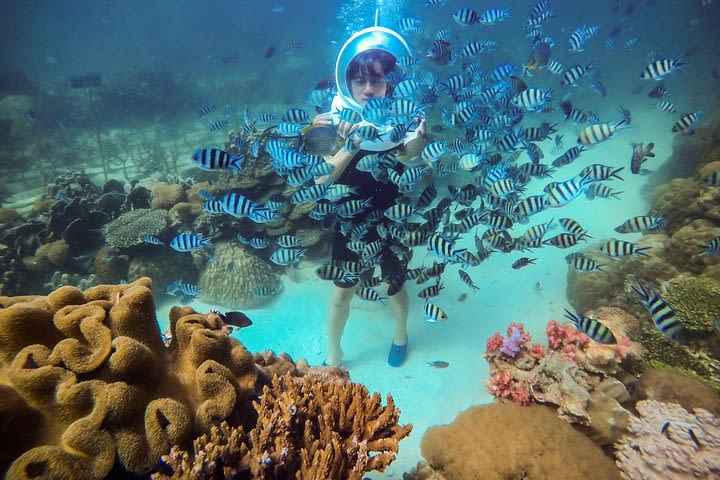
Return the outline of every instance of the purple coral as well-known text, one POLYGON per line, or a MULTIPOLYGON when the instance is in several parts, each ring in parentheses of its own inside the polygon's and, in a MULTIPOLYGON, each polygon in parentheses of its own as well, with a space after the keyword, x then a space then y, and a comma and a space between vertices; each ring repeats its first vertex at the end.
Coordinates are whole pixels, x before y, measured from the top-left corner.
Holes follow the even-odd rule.
POLYGON ((519 328, 515 326, 510 326, 508 337, 504 341, 503 345, 501 349, 501 353, 507 356, 514 358, 516 357, 525 343, 525 339, 523 336, 523 331, 519 328))

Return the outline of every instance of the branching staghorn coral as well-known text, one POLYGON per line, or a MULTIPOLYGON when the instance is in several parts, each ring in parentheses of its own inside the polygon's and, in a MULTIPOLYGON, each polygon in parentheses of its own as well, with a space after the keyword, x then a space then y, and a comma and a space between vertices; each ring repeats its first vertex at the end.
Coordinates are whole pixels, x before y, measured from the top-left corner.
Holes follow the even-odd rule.
POLYGON ((210 435, 198 438, 195 442, 193 455, 176 448, 162 458, 169 472, 155 474, 154 479, 198 479, 221 478, 272 480, 289 479, 304 480, 346 479, 359 480, 367 472, 374 470, 382 471, 394 460, 399 441, 410 433, 412 425, 401 426, 398 422, 399 412, 389 394, 384 408, 379 394, 370 395, 364 386, 341 379, 318 374, 311 374, 299 379, 287 374, 274 377, 271 387, 265 387, 259 402, 253 403, 258 415, 257 425, 246 436, 241 428, 233 428, 225 424, 213 428, 210 435))

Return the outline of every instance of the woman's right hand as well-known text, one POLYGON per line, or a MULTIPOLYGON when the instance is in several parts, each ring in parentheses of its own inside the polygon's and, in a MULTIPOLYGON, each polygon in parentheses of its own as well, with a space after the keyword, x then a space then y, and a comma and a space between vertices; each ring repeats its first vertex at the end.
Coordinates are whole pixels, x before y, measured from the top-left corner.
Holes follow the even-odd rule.
MULTIPOLYGON (((353 133, 361 124, 354 124, 341 120, 337 126, 337 132, 341 138, 345 139, 353 133)), ((318 114, 313 120, 312 124, 328 125, 332 125, 332 114, 328 112, 329 113, 318 114)))
POLYGON ((312 123, 315 124, 328 125, 332 125, 332 117, 330 112, 319 114, 313 119, 312 123))

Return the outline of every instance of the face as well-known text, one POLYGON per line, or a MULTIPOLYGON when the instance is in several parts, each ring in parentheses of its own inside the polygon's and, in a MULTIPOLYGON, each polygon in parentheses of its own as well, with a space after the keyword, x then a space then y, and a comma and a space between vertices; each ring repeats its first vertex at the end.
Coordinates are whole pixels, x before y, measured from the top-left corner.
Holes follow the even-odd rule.
POLYGON ((379 62, 372 63, 373 72, 369 75, 359 75, 351 80, 352 97, 363 107, 372 99, 385 96, 387 92, 387 83, 385 79, 385 75, 379 62))

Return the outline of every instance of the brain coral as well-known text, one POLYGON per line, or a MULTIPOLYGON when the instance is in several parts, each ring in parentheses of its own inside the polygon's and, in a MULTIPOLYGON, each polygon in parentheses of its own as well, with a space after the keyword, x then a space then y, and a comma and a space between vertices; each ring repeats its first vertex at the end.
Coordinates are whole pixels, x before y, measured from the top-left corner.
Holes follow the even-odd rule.
POLYGON ((100 285, 83 292, 72 286, 62 287, 46 297, 0 297, 0 378, 3 384, 2 411, 27 418, 42 417, 41 421, 16 426, 18 430, 4 431, 4 438, 24 438, 24 454, 2 457, 11 464, 7 476, 14 479, 39 478, 100 479, 114 472, 120 476, 149 473, 171 446, 185 442, 223 420, 241 424, 252 419, 246 417, 256 396, 257 371, 251 354, 238 342, 222 332, 222 322, 216 314, 199 315, 188 309, 170 319, 176 343, 172 351, 165 348, 156 321, 150 279, 144 278, 130 284, 114 286, 100 285))
POLYGON ((167 214, 166 210, 136 209, 122 215, 104 227, 104 232, 107 243, 112 246, 118 248, 126 248, 142 243, 144 235, 157 235, 166 228, 167 222, 167 214))
POLYGON ((214 250, 215 260, 208 263, 200 275, 199 286, 202 290, 202 299, 207 302, 220 304, 230 309, 253 307, 264 300, 255 296, 254 291, 257 287, 266 286, 275 286, 279 283, 279 279, 272 271, 268 264, 251 253, 237 242, 221 242, 216 244, 214 250))
POLYGON ((573 429, 569 424, 558 417, 552 409, 541 406, 520 406, 507 403, 473 407, 459 414, 451 424, 431 427, 426 432, 421 442, 421 451, 431 467, 448 479, 459 480, 502 480, 516 478, 539 480, 562 479, 608 480, 620 478, 618 470, 610 459, 587 437, 573 429))

